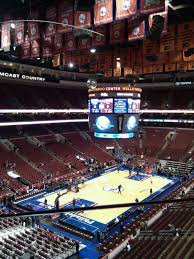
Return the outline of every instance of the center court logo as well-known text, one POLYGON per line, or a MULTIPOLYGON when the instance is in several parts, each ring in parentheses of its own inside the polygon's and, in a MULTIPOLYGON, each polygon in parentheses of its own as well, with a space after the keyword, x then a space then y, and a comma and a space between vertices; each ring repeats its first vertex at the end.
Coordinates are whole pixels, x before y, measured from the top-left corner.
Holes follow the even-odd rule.
POLYGON ((112 186, 104 186, 103 189, 104 191, 111 192, 118 192, 118 187, 112 186))

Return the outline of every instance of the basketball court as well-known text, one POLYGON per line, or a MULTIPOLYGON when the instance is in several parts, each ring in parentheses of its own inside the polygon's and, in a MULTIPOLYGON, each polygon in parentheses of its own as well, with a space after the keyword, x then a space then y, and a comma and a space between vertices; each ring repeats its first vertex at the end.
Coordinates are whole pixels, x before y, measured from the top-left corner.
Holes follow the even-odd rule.
MULTIPOLYGON (((145 199, 150 196, 150 189, 151 187, 155 196, 156 192, 164 190, 169 184, 173 184, 172 180, 159 176, 141 177, 140 180, 134 180, 134 174, 129 178, 128 171, 113 171, 87 181, 83 184, 79 185, 80 191, 77 193, 69 192, 60 197, 60 207, 72 207, 72 201, 75 197, 77 207, 92 206, 97 205, 118 204, 134 202, 137 197, 141 201, 145 199), (118 193, 118 185, 122 185, 123 189, 121 194, 118 193)), ((84 212, 81 216, 103 224, 106 224, 130 208, 118 208, 116 209, 102 210, 88 211, 84 212)), ((49 208, 53 208, 55 200, 59 191, 57 191, 52 193, 43 195, 39 198, 38 196, 36 201, 40 204, 38 205, 43 207, 45 198, 46 198, 48 202, 49 208)), ((65 193, 65 190, 60 190, 60 194, 65 193)))

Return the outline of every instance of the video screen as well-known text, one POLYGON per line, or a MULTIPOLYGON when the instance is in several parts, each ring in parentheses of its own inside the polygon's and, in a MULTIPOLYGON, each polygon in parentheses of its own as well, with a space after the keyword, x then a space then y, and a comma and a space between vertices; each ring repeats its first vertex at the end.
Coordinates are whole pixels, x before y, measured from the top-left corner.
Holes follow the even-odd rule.
POLYGON ((140 99, 130 99, 132 98, 128 99, 128 113, 139 113, 140 111, 140 99))
POLYGON ((90 128, 93 131, 97 132, 112 133, 116 133, 117 131, 117 116, 115 115, 105 115, 107 114, 98 115, 90 114, 89 118, 90 128))
POLYGON ((113 113, 113 98, 108 98, 106 99, 91 99, 90 102, 90 112, 93 113, 113 113))
POLYGON ((127 99, 116 99, 115 97, 114 102, 114 113, 127 113, 127 99))
POLYGON ((137 130, 138 129, 139 121, 139 115, 135 114, 132 114, 128 115, 124 115, 123 130, 123 132, 127 133, 129 132, 133 132, 137 130))

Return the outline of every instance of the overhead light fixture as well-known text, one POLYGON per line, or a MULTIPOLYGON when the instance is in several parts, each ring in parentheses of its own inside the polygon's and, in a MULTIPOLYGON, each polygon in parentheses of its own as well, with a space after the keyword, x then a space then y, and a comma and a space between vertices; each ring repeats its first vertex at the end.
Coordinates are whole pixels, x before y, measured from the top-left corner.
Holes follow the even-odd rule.
POLYGON ((93 54, 97 51, 95 50, 97 49, 93 48, 89 50, 91 51, 90 52, 93 54))
POLYGON ((120 61, 120 57, 119 57, 115 59, 118 61, 120 61))
POLYGON ((15 24, 12 22, 10 26, 12 28, 10 29, 15 29, 15 24))
POLYGON ((69 68, 73 68, 74 66, 74 64, 73 63, 69 63, 68 67, 69 65, 69 68))
POLYGON ((40 60, 40 57, 38 57, 37 60, 40 60))

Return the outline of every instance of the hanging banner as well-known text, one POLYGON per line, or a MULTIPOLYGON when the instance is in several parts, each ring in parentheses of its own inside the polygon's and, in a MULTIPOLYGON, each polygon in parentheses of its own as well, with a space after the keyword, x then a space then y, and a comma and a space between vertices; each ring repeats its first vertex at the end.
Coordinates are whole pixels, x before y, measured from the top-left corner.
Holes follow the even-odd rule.
POLYGON ((6 22, 3 22, 1 28, 1 48, 5 50, 5 51, 9 51, 10 49, 11 42, 10 33, 10 23, 6 22))
POLYGON ((84 38, 82 39, 78 39, 78 48, 81 49, 90 49, 91 47, 91 38, 84 38))
POLYGON ((37 22, 28 22, 28 26, 29 38, 31 42, 35 40, 39 39, 40 35, 39 34, 39 27, 37 22))
POLYGON ((76 48, 75 36, 74 35, 72 32, 69 32, 65 34, 65 39, 64 50, 67 51, 74 51, 76 48))
POLYGON ((133 73, 133 72, 132 68, 128 67, 124 67, 124 76, 132 75, 133 73))
POLYGON ((60 54, 56 54, 55 56, 54 54, 52 61, 53 67, 59 67, 60 65, 60 54))
POLYGON ((95 25, 99 25, 103 24, 110 23, 113 21, 113 0, 95 0, 94 11, 94 23, 95 25))
POLYGON ((177 62, 177 71, 187 71, 188 69, 188 63, 186 62, 177 62))
POLYGON ((68 32, 72 31, 72 27, 66 26, 65 27, 65 24, 69 25, 73 25, 73 3, 67 3, 63 2, 59 5, 58 10, 58 21, 59 23, 63 23, 64 25, 59 25, 57 31, 60 33, 68 32))
POLYGON ((84 28, 92 26, 91 25, 91 12, 87 11, 75 11, 74 18, 74 24, 75 26, 83 28, 84 26, 84 28))
POLYGON ((177 71, 176 70, 176 63, 168 63, 170 64, 165 64, 165 72, 177 71))
POLYGON ((121 20, 127 18, 129 18, 129 16, 134 15, 137 11, 137 0, 116 0, 116 20, 121 20))
POLYGON ((149 14, 158 12, 162 12, 165 11, 165 0, 141 0, 140 2, 141 6, 140 9, 141 13, 145 14, 149 14))
POLYGON ((125 40, 125 21, 123 21, 119 22, 110 24, 110 44, 119 43, 123 43, 125 40))
POLYGON ((53 52, 51 47, 45 46, 43 47, 43 51, 42 55, 44 58, 48 58, 53 56, 53 52))
POLYGON ((166 35, 161 37, 160 42, 160 52, 170 52, 175 50, 175 27, 173 26, 169 26, 169 27, 168 31, 166 35))
MULTIPOLYGON (((57 20, 57 11, 55 6, 51 6, 47 8, 46 13, 46 20, 52 21, 56 22, 57 20)), ((45 32, 46 36, 53 36, 56 32, 56 24, 50 23, 48 24, 46 24, 45 32)))
POLYGON ((177 28, 176 48, 176 50, 186 50, 190 48, 194 48, 194 23, 193 21, 191 22, 187 22, 180 24, 179 25, 177 28))
POLYGON ((134 21, 128 21, 128 41, 132 41, 142 39, 144 38, 145 28, 145 22, 143 21, 139 22, 141 21, 136 20, 134 21))
POLYGON ((61 52, 62 51, 63 41, 63 35, 58 33, 56 33, 54 37, 54 45, 53 43, 54 47, 54 52, 57 53, 61 52))
POLYGON ((24 42, 21 46, 22 48, 22 52, 21 57, 22 59, 26 59, 30 58, 30 42, 28 34, 27 36, 26 34, 24 42))
POLYGON ((31 44, 31 58, 35 58, 40 57, 40 46, 38 41, 37 40, 33 40, 31 44))
POLYGON ((106 44, 106 26, 104 25, 97 27, 94 29, 95 31, 100 33, 104 35, 105 36, 102 36, 98 34, 93 34, 92 41, 92 47, 103 46, 106 44))
POLYGON ((15 37, 14 41, 16 46, 19 45, 23 44, 24 42, 24 22, 16 22, 15 25, 15 37))
POLYGON ((157 65, 153 65, 152 68, 153 73, 160 73, 164 72, 164 65, 163 64, 159 65, 161 64, 155 64, 157 65))
POLYGON ((53 47, 53 37, 52 36, 48 36, 45 34, 43 34, 43 44, 46 48, 46 46, 49 47, 53 47))

